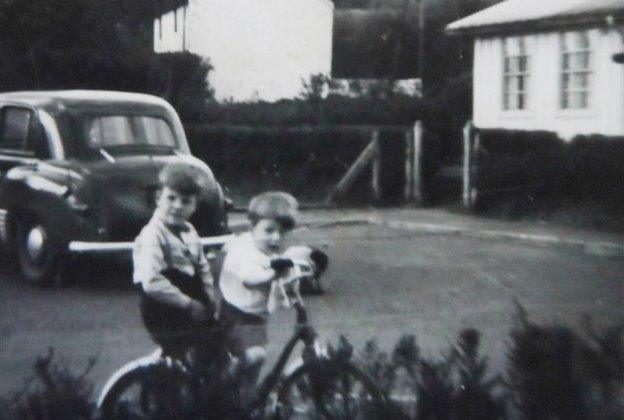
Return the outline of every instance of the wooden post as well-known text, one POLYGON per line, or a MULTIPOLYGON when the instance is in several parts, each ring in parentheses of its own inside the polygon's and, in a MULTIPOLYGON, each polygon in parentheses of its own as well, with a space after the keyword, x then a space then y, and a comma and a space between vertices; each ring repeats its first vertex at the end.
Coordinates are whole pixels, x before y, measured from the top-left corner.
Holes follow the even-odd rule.
POLYGON ((470 208, 472 205, 471 200, 471 191, 473 186, 471 177, 472 173, 471 166, 472 168, 472 147, 474 131, 474 127, 472 121, 468 121, 463 130, 464 155, 463 158, 463 182, 462 195, 464 207, 470 208))
POLYGON ((405 186, 404 197, 407 203, 412 200, 414 191, 414 172, 413 174, 414 166, 414 155, 413 150, 414 140, 413 133, 409 131, 405 133, 405 186))
POLYGON ((327 198, 326 203, 332 202, 335 198, 344 194, 352 185, 371 160, 373 161, 373 186, 376 196, 381 196, 381 189, 379 180, 380 176, 380 163, 374 161, 379 161, 379 157, 380 149, 378 137, 378 130, 375 130, 372 135, 372 141, 371 141, 335 187, 329 197, 327 198), (375 176, 375 170, 377 173, 375 176))
POLYGON ((471 177, 469 195, 470 204, 471 208, 474 208, 477 202, 478 190, 479 187, 477 183, 477 174, 479 166, 479 156, 481 144, 481 134, 479 130, 475 128, 473 136, 473 141, 471 149, 470 172, 470 179, 471 177))
POLYGON ((416 121, 412 132, 406 133, 406 148, 405 171, 406 176, 405 189, 405 199, 409 202, 422 203, 422 149, 423 127, 421 121, 416 121))
POLYGON ((373 132, 371 144, 375 144, 374 145, 375 152, 372 158, 372 186, 374 198, 375 202, 380 202, 382 197, 381 176, 381 153, 379 141, 379 132, 380 131, 376 130, 373 132))
POLYGON ((412 161, 413 163, 412 172, 413 176, 412 181, 412 197, 415 202, 422 205, 422 181, 423 183, 422 174, 422 162, 423 158, 422 154, 423 130, 423 126, 421 121, 416 121, 414 126, 413 133, 412 161))

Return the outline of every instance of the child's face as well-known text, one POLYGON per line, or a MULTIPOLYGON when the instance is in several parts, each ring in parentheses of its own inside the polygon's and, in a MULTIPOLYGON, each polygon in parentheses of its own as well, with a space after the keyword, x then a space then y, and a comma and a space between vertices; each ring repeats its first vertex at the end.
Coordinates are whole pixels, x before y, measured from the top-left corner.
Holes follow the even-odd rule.
POLYGON ((156 205, 164 219, 165 223, 172 225, 182 225, 189 219, 196 209, 197 203, 197 197, 194 195, 184 195, 166 186, 164 186, 158 195, 156 205))
POLYGON ((264 218, 259 220, 253 227, 252 232, 252 236, 256 247, 265 254, 280 253, 283 249, 287 232, 283 227, 277 220, 264 218))

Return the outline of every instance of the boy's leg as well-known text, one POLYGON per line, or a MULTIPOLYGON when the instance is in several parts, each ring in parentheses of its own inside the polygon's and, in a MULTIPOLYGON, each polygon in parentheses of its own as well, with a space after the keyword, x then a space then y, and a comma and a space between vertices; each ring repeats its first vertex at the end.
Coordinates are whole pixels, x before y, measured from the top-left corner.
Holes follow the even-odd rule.
POLYGON ((266 347, 267 339, 266 324, 259 325, 242 325, 238 332, 240 335, 243 352, 243 368, 240 391, 241 399, 244 403, 248 403, 252 401, 256 395, 256 390, 257 384, 262 368, 267 357, 266 347))
POLYGON ((224 302, 221 308, 220 321, 221 322, 231 326, 228 334, 227 345, 232 354, 240 359, 241 367, 241 378, 240 394, 243 402, 249 402, 253 398, 257 381, 266 357, 267 331, 266 321, 262 317, 244 313, 226 302, 224 302))
POLYGON ((258 379, 267 355, 265 348, 260 346, 253 346, 245 351, 241 381, 240 392, 242 403, 250 403, 255 398, 258 379))
POLYGON ((162 349, 165 354, 175 357, 182 357, 193 341, 193 335, 196 334, 193 321, 189 315, 184 311, 173 306, 160 303, 145 295, 141 297, 141 312, 144 324, 151 337, 162 349))

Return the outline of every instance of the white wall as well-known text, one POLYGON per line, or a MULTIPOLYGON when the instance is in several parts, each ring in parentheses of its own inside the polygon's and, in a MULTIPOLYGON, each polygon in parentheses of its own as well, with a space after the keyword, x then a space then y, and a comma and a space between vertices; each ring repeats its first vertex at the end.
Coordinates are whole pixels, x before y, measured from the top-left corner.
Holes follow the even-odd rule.
MULTIPOLYGON (((299 96, 303 90, 302 79, 308 79, 310 75, 320 73, 329 74, 331 69, 333 10, 333 3, 328 0, 190 0, 186 12, 186 50, 208 58, 214 69, 208 78, 218 100, 248 101, 261 99, 271 101, 299 96)), ((160 44, 155 40, 156 52, 181 50, 181 30, 178 34, 164 33, 160 44)), ((162 17, 164 30, 169 18, 167 14, 162 17)), ((158 28, 155 20, 155 38, 158 28)))
POLYGON ((561 110, 559 102, 561 85, 560 80, 560 49, 558 32, 529 35, 526 39, 531 56, 528 109, 521 111, 506 111, 502 110, 503 66, 502 38, 481 38, 476 40, 474 60, 474 106, 473 119, 476 126, 482 128, 500 128, 530 130, 542 129, 558 132, 561 137, 568 139, 577 134, 587 134, 598 133, 608 135, 624 135, 624 66, 613 62, 610 57, 615 53, 624 50, 624 44, 620 35, 615 30, 595 29, 589 32, 593 50, 592 63, 594 71, 592 83, 591 109, 579 110, 561 110))

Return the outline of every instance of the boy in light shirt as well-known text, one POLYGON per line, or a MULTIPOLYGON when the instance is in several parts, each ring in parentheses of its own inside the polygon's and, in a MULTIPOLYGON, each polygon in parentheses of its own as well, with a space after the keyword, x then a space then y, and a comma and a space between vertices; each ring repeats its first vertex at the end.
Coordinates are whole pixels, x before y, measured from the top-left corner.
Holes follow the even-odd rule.
POLYGON ((135 240, 133 250, 133 279, 141 293, 141 312, 144 323, 153 340, 160 345, 166 354, 180 356, 191 347, 197 348, 206 347, 212 343, 206 342, 208 327, 214 323, 214 295, 213 278, 198 235, 194 228, 188 221, 196 208, 198 200, 207 176, 199 169, 186 163, 168 164, 159 174, 160 188, 157 195, 157 206, 151 219, 135 240))
POLYGON ((220 320, 229 325, 234 325, 229 335, 228 344, 231 352, 243 361, 246 371, 244 378, 247 383, 243 385, 243 393, 255 384, 259 373, 266 358, 268 303, 272 282, 284 273, 271 268, 271 262, 278 258, 284 249, 286 235, 296 226, 298 204, 295 198, 285 192, 266 192, 253 198, 249 204, 248 217, 252 226, 252 230, 229 243, 225 248, 226 253, 220 277, 219 284, 223 297, 220 316, 220 320))

